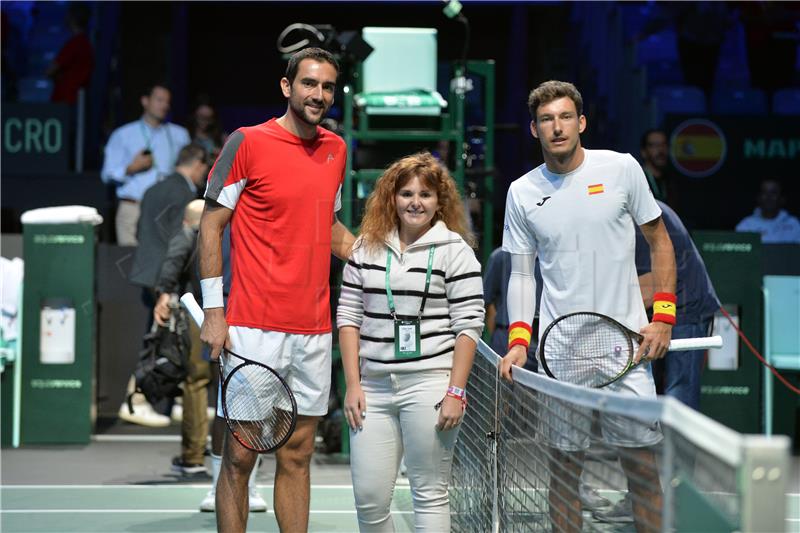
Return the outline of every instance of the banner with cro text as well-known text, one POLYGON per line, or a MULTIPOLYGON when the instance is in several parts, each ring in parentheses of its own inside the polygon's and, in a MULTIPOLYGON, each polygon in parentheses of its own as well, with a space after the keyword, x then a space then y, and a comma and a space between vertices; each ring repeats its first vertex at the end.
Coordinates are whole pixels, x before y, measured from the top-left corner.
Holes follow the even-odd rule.
POLYGON ((21 103, 9 102, 2 105, 2 174, 57 174, 69 171, 70 152, 72 145, 70 122, 70 108, 65 104, 41 103, 21 103))

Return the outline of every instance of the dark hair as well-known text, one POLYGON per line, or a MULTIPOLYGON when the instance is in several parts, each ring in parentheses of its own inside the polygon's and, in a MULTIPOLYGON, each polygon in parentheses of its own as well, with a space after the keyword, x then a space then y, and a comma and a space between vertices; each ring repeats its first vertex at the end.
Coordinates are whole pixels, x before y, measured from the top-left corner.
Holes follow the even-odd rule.
POLYGON ((196 112, 202 106, 207 106, 212 110, 213 114, 212 120, 208 127, 206 134, 216 147, 221 148, 224 143, 221 125, 215 108, 211 102, 210 97, 204 93, 200 93, 197 97, 191 112, 188 117, 187 122, 187 128, 191 137, 195 138, 197 126, 196 112))
POLYGON ((334 56, 329 52, 320 48, 310 47, 299 51, 292 55, 289 60, 286 69, 285 76, 291 84, 296 77, 300 62, 305 59, 312 59, 318 62, 326 62, 332 65, 335 69, 338 75, 340 67, 334 56))
POLYGON ((74 2, 69 5, 67 13, 70 21, 84 31, 88 28, 91 13, 89 6, 81 2, 74 2))
POLYGON ((779 191, 779 195, 783 196, 783 185, 781 180, 777 178, 773 177, 766 177, 759 180, 759 189, 758 187, 759 194, 764 185, 769 182, 775 183, 777 186, 779 191))
POLYGON ((208 155, 204 147, 196 143, 191 143, 181 148, 177 157, 176 166, 180 166, 190 164, 198 160, 207 161, 208 155))
POLYGON ((529 94, 528 103, 529 111, 533 120, 536 121, 536 112, 539 106, 563 97, 568 97, 574 102, 578 116, 583 114, 583 101, 580 93, 572 83, 554 80, 550 80, 542 83, 529 94))
POLYGON ((640 140, 640 148, 643 149, 647 147, 648 139, 651 134, 655 133, 659 133, 663 134, 665 138, 669 138, 663 129, 657 128, 650 128, 643 133, 640 140))
POLYGON ((143 87, 143 89, 140 96, 145 97, 150 97, 156 88, 162 88, 166 90, 171 93, 169 86, 165 83, 161 81, 155 81, 143 87))

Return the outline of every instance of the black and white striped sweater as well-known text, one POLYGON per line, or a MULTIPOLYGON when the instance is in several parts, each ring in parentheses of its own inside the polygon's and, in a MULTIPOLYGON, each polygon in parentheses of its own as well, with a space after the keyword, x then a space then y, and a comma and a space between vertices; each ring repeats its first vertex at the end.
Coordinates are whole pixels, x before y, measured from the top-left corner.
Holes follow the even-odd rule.
POLYGON ((401 253, 397 231, 387 237, 386 246, 368 247, 358 238, 353 253, 345 268, 337 316, 337 327, 354 326, 360 329, 359 355, 361 359, 361 373, 367 375, 434 369, 451 369, 456 336, 465 334, 477 342, 483 330, 484 318, 484 306, 480 265, 472 250, 458 234, 450 230, 440 221, 401 253), (431 281, 421 323, 421 352, 424 359, 391 363, 394 359, 394 324, 390 314, 385 286, 385 277, 387 253, 392 253, 391 287, 398 318, 411 320, 417 318, 424 290, 430 244, 435 244, 431 281))

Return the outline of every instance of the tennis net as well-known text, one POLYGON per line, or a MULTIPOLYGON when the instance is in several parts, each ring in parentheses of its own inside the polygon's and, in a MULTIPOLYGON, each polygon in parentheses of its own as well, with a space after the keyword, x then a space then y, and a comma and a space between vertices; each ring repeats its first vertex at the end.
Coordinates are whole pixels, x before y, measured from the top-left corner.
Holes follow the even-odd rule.
POLYGON ((633 520, 641 531, 782 531, 785 526, 785 495, 789 474, 789 438, 739 434, 670 398, 649 399, 628 397, 618 391, 586 389, 515 368, 513 384, 499 379, 497 367, 498 356, 481 341, 468 385, 469 402, 454 454, 450 492, 453 531, 607 531, 633 520))

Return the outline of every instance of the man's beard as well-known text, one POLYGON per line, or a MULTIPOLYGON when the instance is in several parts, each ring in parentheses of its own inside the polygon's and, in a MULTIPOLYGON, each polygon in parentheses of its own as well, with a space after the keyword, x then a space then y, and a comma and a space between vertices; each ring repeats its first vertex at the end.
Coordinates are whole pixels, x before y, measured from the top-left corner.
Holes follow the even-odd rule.
POLYGON ((557 162, 563 163, 569 160, 574 156, 577 151, 578 147, 577 141, 574 146, 566 151, 558 154, 551 152, 550 154, 557 162))
POLYGON ((311 126, 317 126, 325 117, 328 111, 323 108, 323 109, 318 118, 313 117, 308 115, 306 109, 305 103, 301 103, 298 105, 290 101, 290 107, 294 114, 301 120, 307 124, 311 126))

